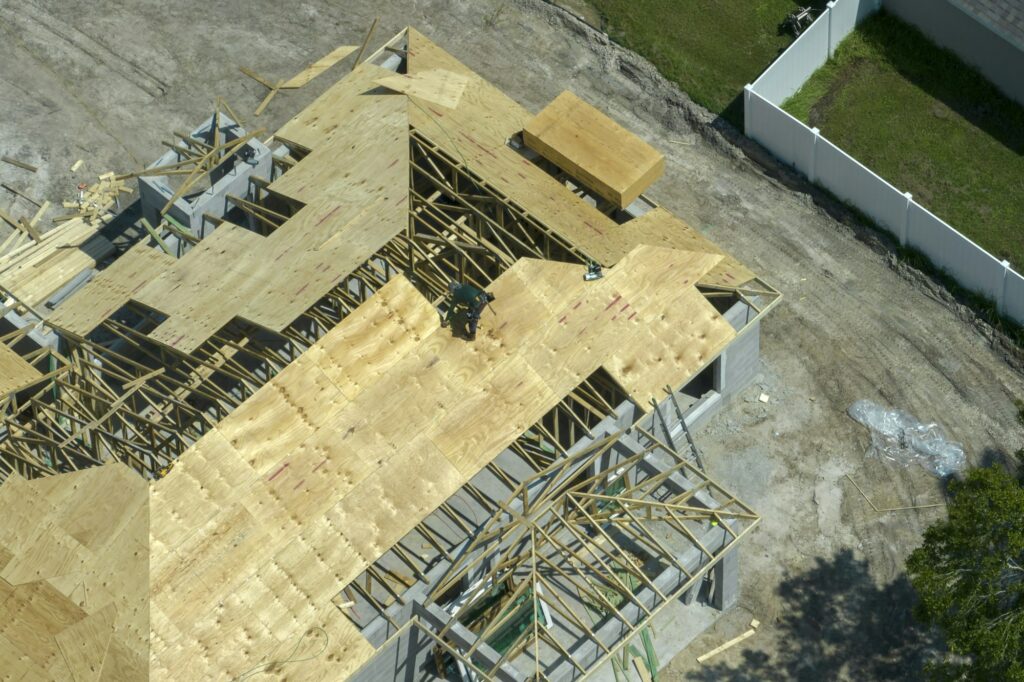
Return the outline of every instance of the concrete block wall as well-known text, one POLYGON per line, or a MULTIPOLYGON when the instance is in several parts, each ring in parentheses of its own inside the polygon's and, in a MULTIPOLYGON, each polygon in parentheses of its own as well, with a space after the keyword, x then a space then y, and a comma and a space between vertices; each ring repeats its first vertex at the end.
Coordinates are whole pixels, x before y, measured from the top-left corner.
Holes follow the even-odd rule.
POLYGON ((760 371, 760 320, 748 326, 746 321, 757 313, 741 302, 733 306, 724 316, 736 330, 744 330, 723 353, 718 361, 717 374, 715 381, 716 390, 726 399, 745 389, 760 371))
MULTIPOLYGON (((235 163, 224 162, 211 173, 211 186, 199 196, 188 198, 183 197, 176 200, 167 213, 195 236, 201 238, 205 235, 202 217, 205 212, 221 218, 230 208, 225 197, 229 194, 246 198, 249 193, 249 178, 254 176, 269 180, 272 172, 272 154, 270 149, 259 140, 251 139, 243 147, 248 158, 243 159, 241 153, 235 155, 235 163)), ((140 176, 138 182, 143 216, 154 228, 161 222, 160 211, 175 192, 165 176, 140 176)), ((220 114, 220 129, 225 141, 245 136, 245 130, 227 116, 220 114)), ((206 139, 215 123, 212 116, 192 132, 192 136, 198 139, 206 139)), ((180 158, 176 152, 170 150, 148 167, 154 168, 178 162, 180 158)))

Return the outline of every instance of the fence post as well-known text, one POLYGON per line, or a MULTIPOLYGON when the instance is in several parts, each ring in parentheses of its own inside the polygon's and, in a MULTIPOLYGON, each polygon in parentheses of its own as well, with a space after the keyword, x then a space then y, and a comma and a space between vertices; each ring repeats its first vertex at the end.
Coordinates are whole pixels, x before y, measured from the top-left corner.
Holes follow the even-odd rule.
POLYGON ((827 52, 828 60, 832 58, 834 53, 834 49, 832 25, 832 17, 833 13, 832 11, 836 4, 835 0, 831 0, 825 4, 827 5, 825 12, 827 16, 828 37, 827 48, 827 52))
POLYGON ((906 246, 908 242, 909 223, 910 211, 914 202, 913 201, 912 193, 908 192, 904 192, 903 194, 906 199, 906 204, 902 222, 899 233, 900 246, 906 246))
POLYGON ((820 129, 814 126, 811 130, 813 136, 810 161, 807 173, 808 180, 812 183, 816 183, 816 149, 820 135, 820 129))
POLYGON ((996 303, 998 313, 1002 315, 1006 315, 1006 309, 1005 305, 1007 282, 1008 284, 1010 269, 1010 263, 1008 260, 1004 260, 1000 263, 1003 267, 1002 275, 1000 284, 997 290, 996 303))
POLYGON ((744 105, 744 135, 750 137, 750 118, 751 114, 750 105, 750 101, 752 90, 752 85, 747 83, 744 87, 743 99, 744 105))

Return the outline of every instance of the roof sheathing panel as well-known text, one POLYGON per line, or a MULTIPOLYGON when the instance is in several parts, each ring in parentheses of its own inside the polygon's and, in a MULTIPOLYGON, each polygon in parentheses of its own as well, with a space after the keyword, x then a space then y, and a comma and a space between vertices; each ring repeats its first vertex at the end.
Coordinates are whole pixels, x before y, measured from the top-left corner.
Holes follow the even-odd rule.
MULTIPOLYGON (((243 640, 258 650, 292 642, 313 625, 335 631, 354 655, 369 657, 374 652, 328 601, 586 378, 603 365, 641 406, 665 384, 682 382, 720 351, 735 334, 692 285, 718 263, 720 256, 640 246, 598 282, 583 283, 584 267, 522 259, 493 283, 495 314, 484 317, 477 342, 469 345, 439 327, 438 315, 402 276, 379 290, 385 304, 370 315, 351 315, 260 392, 275 397, 240 408, 182 456, 170 474, 155 485, 153 565, 160 577, 153 580, 156 643, 184 638, 183 650, 210 652, 204 663, 188 658, 189 674, 210 677, 240 674, 247 662, 230 647, 243 640), (365 338, 390 329, 411 331, 393 362, 364 366, 365 338), (660 331, 667 307, 691 322, 686 352, 665 358, 679 344, 660 331), (267 422, 298 439, 270 452, 263 445, 267 422), (229 631, 251 617, 260 624, 241 635, 229 631), (217 619, 220 625, 207 637, 194 625, 217 619), (349 380, 309 381, 311 375, 349 380), (343 385, 360 389, 346 395, 343 385)), ((170 678, 184 674, 171 667, 170 678)), ((161 662, 171 658, 154 651, 161 662)))
POLYGON ((0 342, 0 396, 4 396, 27 386, 40 379, 43 375, 18 354, 0 342))
MULTIPOLYGON (((413 74, 440 68, 468 76, 470 81, 456 107, 448 108, 410 97, 409 118, 413 127, 453 158, 461 161, 493 187, 516 203, 531 216, 605 266, 613 265, 640 243, 726 255, 723 251, 666 210, 633 219, 621 225, 575 195, 572 191, 508 145, 508 139, 522 131, 534 117, 531 113, 411 27, 409 31, 408 71, 413 74)), ((724 286, 737 286, 753 279, 754 274, 728 255, 700 282, 724 286)))

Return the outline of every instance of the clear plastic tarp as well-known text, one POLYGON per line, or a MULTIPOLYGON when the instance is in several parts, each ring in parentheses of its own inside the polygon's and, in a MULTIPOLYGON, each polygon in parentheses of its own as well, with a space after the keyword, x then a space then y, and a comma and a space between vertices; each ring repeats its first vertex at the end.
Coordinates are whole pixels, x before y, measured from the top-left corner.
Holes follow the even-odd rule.
POLYGON ((942 428, 937 423, 922 423, 911 415, 901 410, 887 409, 869 400, 860 400, 851 405, 847 413, 856 421, 869 428, 872 440, 870 454, 903 466, 917 463, 937 476, 943 477, 963 470, 966 465, 966 458, 962 444, 948 440, 942 428))

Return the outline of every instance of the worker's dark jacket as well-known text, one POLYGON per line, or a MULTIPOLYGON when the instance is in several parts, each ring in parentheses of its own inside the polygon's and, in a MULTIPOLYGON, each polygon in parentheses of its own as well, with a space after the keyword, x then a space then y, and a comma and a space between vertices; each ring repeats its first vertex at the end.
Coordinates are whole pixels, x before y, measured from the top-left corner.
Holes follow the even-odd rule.
POLYGON ((480 299, 484 292, 469 284, 462 284, 455 288, 453 295, 453 305, 464 305, 468 307, 473 308, 480 304, 480 299))
POLYGON ((451 320, 459 309, 466 309, 470 326, 475 329, 475 322, 482 310, 487 305, 488 299, 484 292, 469 284, 460 284, 453 290, 449 307, 445 318, 446 322, 451 320))

